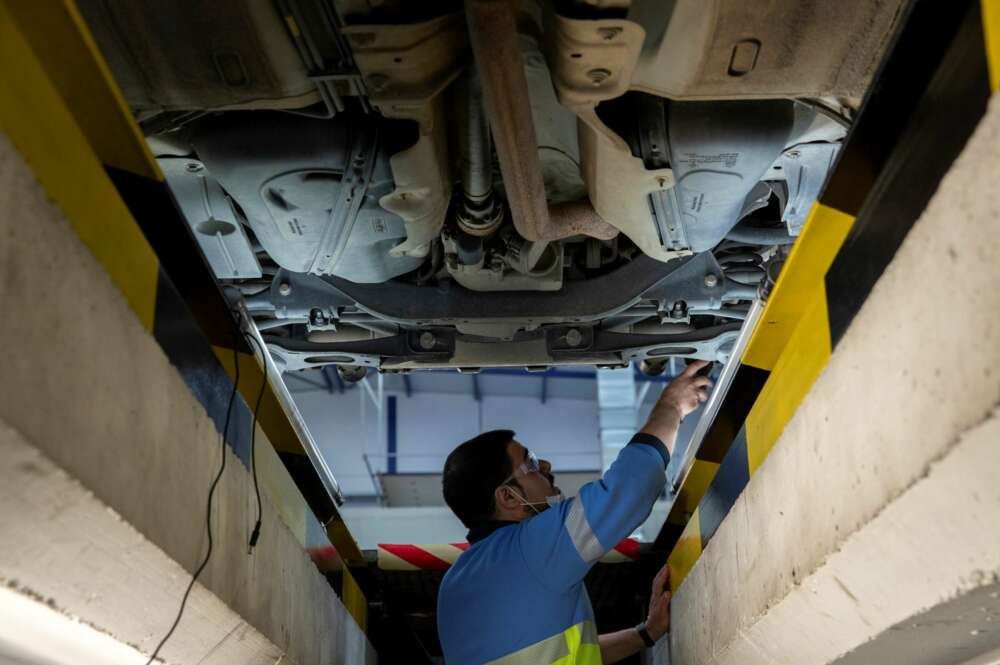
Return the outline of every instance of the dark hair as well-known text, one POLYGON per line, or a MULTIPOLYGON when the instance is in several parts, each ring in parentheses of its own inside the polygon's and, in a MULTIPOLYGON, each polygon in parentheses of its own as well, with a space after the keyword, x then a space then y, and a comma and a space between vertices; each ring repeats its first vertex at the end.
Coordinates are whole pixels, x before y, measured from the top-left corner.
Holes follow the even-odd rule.
POLYGON ((468 529, 492 518, 495 511, 494 490, 512 473, 512 465, 507 452, 508 444, 513 440, 515 432, 509 430, 493 430, 481 434, 457 446, 449 455, 445 463, 442 476, 442 488, 445 502, 468 529))

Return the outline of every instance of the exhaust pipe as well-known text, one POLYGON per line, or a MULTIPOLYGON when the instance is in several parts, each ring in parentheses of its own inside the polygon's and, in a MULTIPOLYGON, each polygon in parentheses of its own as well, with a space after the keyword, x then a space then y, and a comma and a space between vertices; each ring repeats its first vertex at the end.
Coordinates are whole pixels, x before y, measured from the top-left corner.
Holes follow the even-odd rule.
POLYGON ((526 79, 516 29, 515 0, 466 0, 465 5, 469 34, 483 91, 483 95, 514 225, 520 235, 531 242, 548 242, 580 234, 602 239, 612 239, 619 231, 601 219, 589 202, 578 202, 559 207, 551 213, 546 198, 526 79))

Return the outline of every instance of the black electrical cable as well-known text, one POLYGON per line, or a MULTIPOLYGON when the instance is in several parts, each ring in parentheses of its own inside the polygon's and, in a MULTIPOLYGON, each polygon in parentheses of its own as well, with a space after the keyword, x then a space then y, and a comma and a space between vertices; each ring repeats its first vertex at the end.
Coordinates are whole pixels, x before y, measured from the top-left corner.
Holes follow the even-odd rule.
POLYGON ((251 431, 251 468, 257 505, 257 518, 248 543, 248 554, 251 554, 259 538, 262 521, 262 504, 255 455, 256 446, 255 439, 257 419, 260 406, 268 381, 268 365, 266 352, 258 340, 248 333, 247 339, 252 340, 260 352, 263 365, 263 380, 257 396, 253 412, 251 431))
POLYGON ((237 312, 237 331, 234 331, 234 346, 233 351, 234 357, 235 373, 232 390, 229 397, 224 425, 221 437, 221 462, 217 473, 209 489, 206 512, 206 528, 208 539, 208 548, 204 558, 192 576, 191 580, 184 594, 177 614, 170 628, 154 650, 146 665, 152 665, 163 646, 172 635, 176 628, 183 614, 190 593, 196 581, 207 565, 213 550, 213 541, 211 524, 212 504, 214 493, 226 467, 226 443, 228 436, 231 417, 239 382, 238 331, 240 316, 237 312))

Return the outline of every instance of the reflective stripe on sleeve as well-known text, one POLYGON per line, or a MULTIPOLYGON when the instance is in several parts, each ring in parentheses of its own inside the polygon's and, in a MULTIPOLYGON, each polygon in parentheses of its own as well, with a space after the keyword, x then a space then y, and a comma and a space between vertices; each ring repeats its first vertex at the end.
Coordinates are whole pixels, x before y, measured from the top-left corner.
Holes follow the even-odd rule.
POLYGON ((574 497, 565 522, 566 529, 579 555, 585 563, 590 564, 600 559, 604 552, 603 548, 590 526, 585 514, 581 497, 574 497))

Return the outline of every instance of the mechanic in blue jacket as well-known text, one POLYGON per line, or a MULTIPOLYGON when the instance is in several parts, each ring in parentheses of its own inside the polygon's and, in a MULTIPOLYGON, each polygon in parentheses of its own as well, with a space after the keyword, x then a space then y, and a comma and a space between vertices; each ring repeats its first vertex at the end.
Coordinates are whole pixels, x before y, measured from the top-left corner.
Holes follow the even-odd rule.
POLYGON ((711 381, 696 372, 708 363, 694 362, 665 388, 646 424, 621 451, 603 477, 582 487, 578 496, 563 500, 547 461, 538 459, 506 430, 486 432, 458 446, 448 457, 443 472, 443 495, 450 508, 469 530, 469 546, 444 577, 438 594, 438 631, 447 665, 494 663, 509 665, 596 665, 614 663, 654 643, 669 630, 668 570, 665 565, 654 580, 648 619, 635 628, 599 636, 583 579, 594 563, 644 522, 664 486, 666 468, 681 419, 706 400, 711 381))

